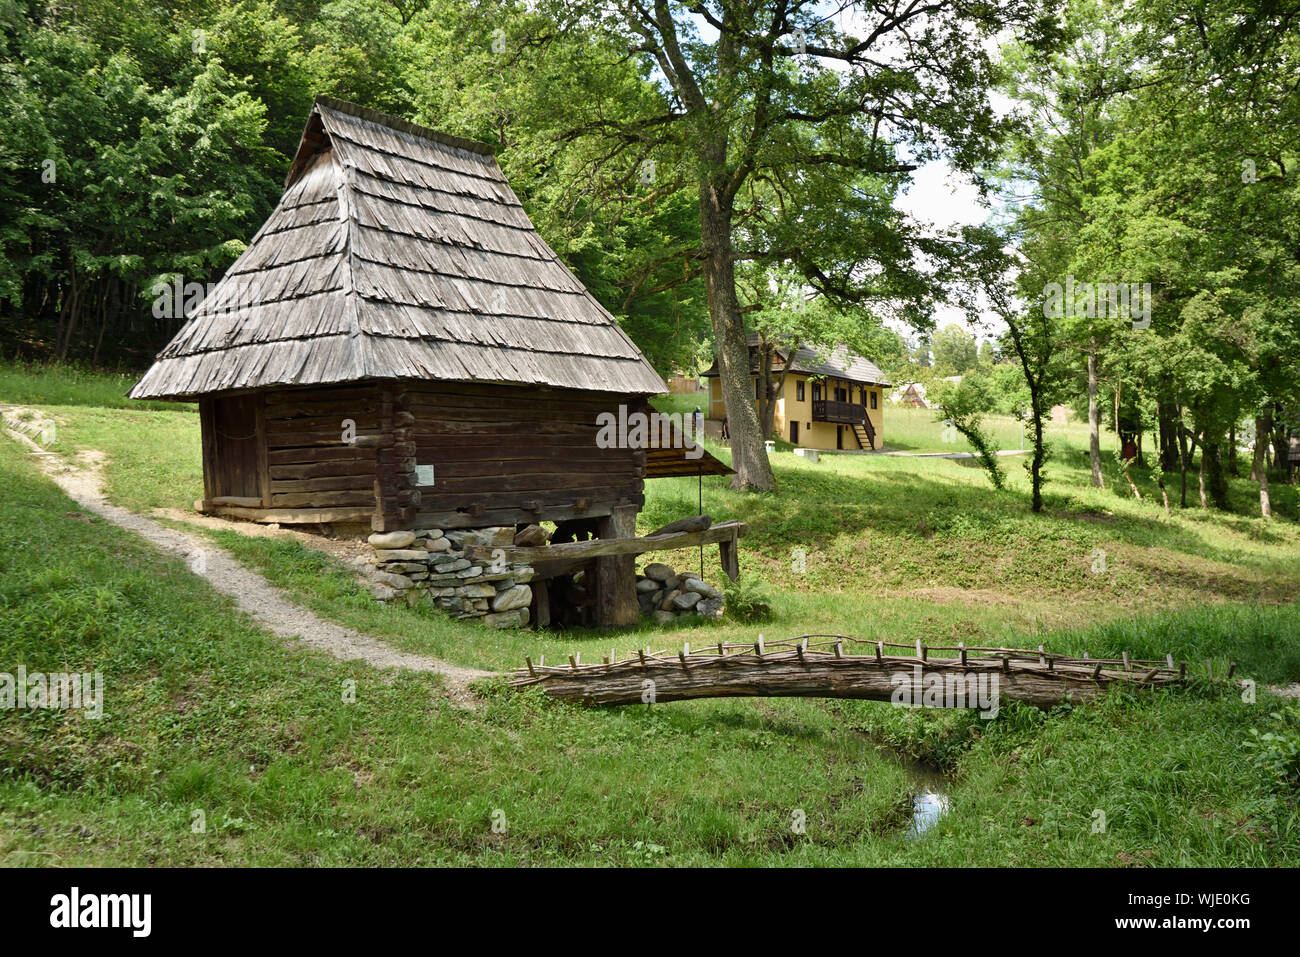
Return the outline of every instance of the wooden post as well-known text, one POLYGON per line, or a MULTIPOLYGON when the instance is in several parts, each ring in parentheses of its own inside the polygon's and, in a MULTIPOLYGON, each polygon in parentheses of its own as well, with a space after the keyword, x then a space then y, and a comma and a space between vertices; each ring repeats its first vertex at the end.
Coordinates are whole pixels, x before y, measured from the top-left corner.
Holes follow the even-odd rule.
POLYGON ((538 580, 531 583, 531 587, 533 599, 533 610, 532 619, 536 627, 540 629, 550 626, 551 617, 548 582, 544 580, 538 580))
POLYGON ((212 500, 220 495, 217 480, 218 458, 216 428, 214 413, 214 400, 209 397, 203 397, 199 401, 200 415, 203 474, 204 480, 204 508, 207 509, 212 500))
MULTIPOLYGON (((635 591, 635 558, 631 555, 614 555, 596 558, 596 615, 598 624, 606 626, 625 626, 638 624, 639 608, 635 591)), ((631 538, 635 536, 635 522, 637 511, 636 506, 617 506, 611 509, 611 514, 598 520, 597 533, 599 538, 631 538)))
POLYGON ((257 481, 263 508, 270 508, 272 504, 271 483, 269 472, 267 432, 265 422, 266 393, 259 393, 254 397, 255 413, 255 423, 254 432, 257 444, 257 481))
POLYGON ((738 544, 738 534, 733 533, 730 538, 719 542, 719 557, 722 568, 731 581, 735 581, 739 575, 738 544))

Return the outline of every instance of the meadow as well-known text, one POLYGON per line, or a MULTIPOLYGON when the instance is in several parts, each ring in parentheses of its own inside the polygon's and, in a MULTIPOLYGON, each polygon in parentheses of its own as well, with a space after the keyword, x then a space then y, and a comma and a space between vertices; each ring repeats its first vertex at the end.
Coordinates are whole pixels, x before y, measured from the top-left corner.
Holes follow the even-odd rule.
MULTIPOLYGON (((201 530, 318 614, 417 652, 492 670, 520 667, 524 654, 585 654, 826 631, 879 639, 1025 644, 1064 652, 1187 659, 1258 682, 1255 701, 1222 679, 1162 693, 1112 693, 1100 704, 1044 712, 1011 705, 990 721, 969 712, 896 709, 885 703, 747 698, 616 709, 582 709, 487 682, 474 709, 441 696, 437 676, 387 673, 285 647, 184 566, 70 502, 14 441, 0 440, 0 670, 102 670, 110 688, 102 721, 60 711, 0 711, 0 859, 9 864, 175 864, 1014 865, 1294 865, 1300 857, 1296 780, 1300 710, 1266 690, 1300 680, 1300 528, 1294 487, 1275 488, 1276 522, 1254 518, 1250 482, 1233 480, 1231 512, 1160 507, 1147 473, 1137 502, 1111 468, 1105 491, 1088 487, 1085 441, 1067 431, 1056 438, 1045 514, 1031 514, 1020 461, 1008 458, 1009 489, 998 493, 970 460, 825 455, 814 465, 782 449, 774 455, 778 493, 739 495, 718 478, 704 480, 704 511, 750 524, 740 552, 746 592, 767 594, 772 617, 616 632, 490 632, 416 608, 379 606, 336 560, 291 538, 201 530), (941 775, 949 809, 919 840, 908 836, 918 763, 941 775), (356 681, 356 702, 343 701, 344 681, 356 681)), ((0 368, 0 401, 36 405, 57 422, 53 451, 103 450, 109 500, 175 522, 201 493, 197 417, 191 409, 126 409, 104 399, 118 383, 24 382, 43 373, 0 368)), ((697 511, 695 479, 650 480, 639 532, 697 511)), ((887 408, 888 441, 949 450, 937 423, 887 408)), ((722 580, 715 552, 682 551, 663 559, 722 580)))

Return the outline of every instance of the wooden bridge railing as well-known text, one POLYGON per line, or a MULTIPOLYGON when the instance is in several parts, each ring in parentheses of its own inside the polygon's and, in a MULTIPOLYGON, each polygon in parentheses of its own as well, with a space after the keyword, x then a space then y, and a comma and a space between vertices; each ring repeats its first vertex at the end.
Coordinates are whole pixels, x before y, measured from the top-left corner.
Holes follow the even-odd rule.
MULTIPOLYGON (((511 685, 520 689, 540 685, 549 696, 592 704, 645 704, 647 688, 656 702, 712 697, 755 696, 796 696, 891 700, 901 684, 919 696, 921 684, 938 678, 942 686, 957 675, 976 678, 996 675, 999 693, 1006 701, 1017 700, 1042 707, 1095 698, 1117 682, 1143 687, 1181 685, 1187 681, 1187 662, 1175 664, 1171 655, 1163 661, 1129 658, 1097 659, 1046 652, 1042 645, 1036 650, 971 646, 926 646, 919 640, 912 645, 834 635, 804 635, 794 639, 765 642, 761 634, 754 644, 721 642, 693 652, 688 643, 679 651, 637 650, 620 661, 614 649, 599 663, 582 664, 579 652, 569 656, 567 664, 547 666, 543 657, 511 675, 511 685), (907 648, 907 655, 887 654, 886 648, 907 648), (850 654, 852 646, 867 646, 867 654, 850 654), (952 657, 938 657, 934 652, 950 652, 952 657)), ((1226 674, 1231 679, 1236 666, 1230 663, 1226 674)), ((1207 676, 1214 677, 1206 661, 1207 676)))

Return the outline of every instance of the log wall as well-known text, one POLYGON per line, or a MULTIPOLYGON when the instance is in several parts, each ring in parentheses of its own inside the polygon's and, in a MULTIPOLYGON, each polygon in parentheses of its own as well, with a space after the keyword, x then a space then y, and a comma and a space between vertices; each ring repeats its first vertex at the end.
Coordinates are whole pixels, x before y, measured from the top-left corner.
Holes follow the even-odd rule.
POLYGON ((455 528, 610 515, 615 507, 642 507, 645 467, 642 450, 597 448, 597 416, 602 412, 617 412, 620 401, 632 406, 635 400, 606 393, 535 389, 462 383, 404 383, 404 404, 413 419, 410 429, 417 464, 434 466, 434 485, 419 487, 418 525, 455 528))
POLYGON ((644 451, 596 447, 597 415, 637 401, 604 393, 453 383, 397 382, 285 390, 203 400, 205 509, 256 520, 284 522, 368 522, 378 531, 417 527, 464 528, 611 515, 614 509, 643 506, 644 451), (221 411, 252 408, 255 420, 247 424, 262 436, 261 454, 248 462, 260 472, 256 484, 241 484, 239 496, 218 490, 224 444, 221 411), (416 465, 434 467, 434 484, 420 486, 416 465), (355 436, 346 433, 345 419, 354 423, 355 436))

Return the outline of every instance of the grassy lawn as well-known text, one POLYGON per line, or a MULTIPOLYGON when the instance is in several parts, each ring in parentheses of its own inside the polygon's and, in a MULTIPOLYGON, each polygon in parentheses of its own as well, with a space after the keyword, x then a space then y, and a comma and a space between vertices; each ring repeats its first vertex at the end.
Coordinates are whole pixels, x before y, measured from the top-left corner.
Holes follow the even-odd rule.
MULTIPOLYGON (((128 399, 126 394, 140 376, 136 373, 99 371, 63 364, 24 363, 0 359, 0 401, 17 404, 94 406, 104 408, 165 409, 178 407, 173 403, 144 402, 128 399)), ((192 409, 197 406, 183 406, 192 409)))
MULTIPOLYGON (((774 456, 780 495, 736 495, 719 479, 705 479, 705 511, 750 522, 741 565, 773 593, 774 619, 757 626, 726 622, 616 633, 494 633, 416 609, 380 607, 330 558, 290 540, 207 532, 320 614, 409 649, 484 668, 518 667, 524 654, 587 653, 824 631, 898 640, 953 638, 1038 645, 1065 652, 1214 660, 1220 675, 1229 660, 1262 684, 1257 704, 1221 683, 1154 695, 1115 694, 1099 705, 1044 713, 1011 706, 990 722, 968 712, 913 711, 870 702, 746 699, 587 711, 490 686, 480 707, 465 711, 439 696, 436 676, 387 674, 288 648, 259 630, 183 565, 76 508, 6 439, 0 448, 0 670, 102 671, 107 685, 104 719, 53 711, 0 711, 0 860, 9 864, 763 864, 1294 865, 1300 858, 1296 785, 1264 768, 1243 745, 1280 705, 1262 686, 1300 680, 1300 537, 1294 488, 1275 489, 1281 520, 1268 525, 1250 516, 1250 483, 1234 481, 1232 514, 1162 508, 1115 491, 1089 489, 1083 444, 1063 436, 1051 468, 1047 515, 1031 515, 1019 461, 1008 459, 1011 489, 996 494, 978 468, 952 460, 827 455, 815 466, 784 451, 774 456), (921 840, 904 839, 916 779, 899 753, 944 771, 950 810, 921 840), (341 701, 344 681, 357 682, 356 703, 341 701), (207 833, 192 833, 193 811, 204 811, 207 833), (806 814, 807 834, 791 832, 794 812, 806 814), (502 834, 490 827, 499 809, 508 825, 502 834), (1094 834, 1099 809, 1108 827, 1094 834)), ((192 412, 106 409, 89 402, 38 403, 39 385, 0 396, 40 405, 57 419, 59 451, 105 450, 108 496, 131 508, 187 507, 201 494, 197 418, 192 412)), ((696 510, 695 480, 650 481, 641 532, 696 510)), ((721 580, 714 550, 704 556, 706 577, 721 580)), ((693 568, 700 555, 685 551, 666 560, 693 568)))

